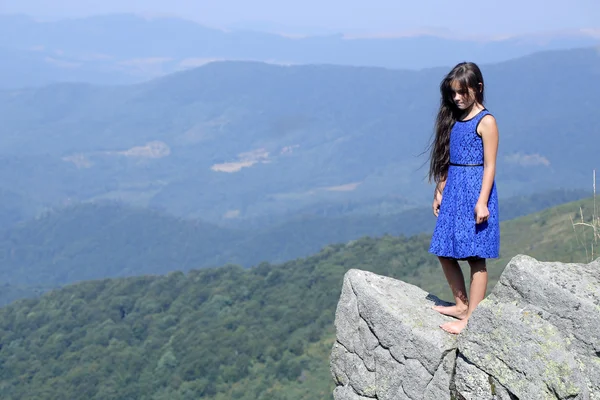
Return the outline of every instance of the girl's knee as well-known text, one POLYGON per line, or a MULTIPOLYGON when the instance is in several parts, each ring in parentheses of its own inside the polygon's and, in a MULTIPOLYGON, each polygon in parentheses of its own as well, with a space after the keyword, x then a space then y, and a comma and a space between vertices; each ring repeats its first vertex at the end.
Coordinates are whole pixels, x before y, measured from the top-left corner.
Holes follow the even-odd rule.
POLYGON ((486 259, 482 258, 472 258, 474 259, 469 259, 468 262, 470 266, 472 271, 487 271, 486 259))

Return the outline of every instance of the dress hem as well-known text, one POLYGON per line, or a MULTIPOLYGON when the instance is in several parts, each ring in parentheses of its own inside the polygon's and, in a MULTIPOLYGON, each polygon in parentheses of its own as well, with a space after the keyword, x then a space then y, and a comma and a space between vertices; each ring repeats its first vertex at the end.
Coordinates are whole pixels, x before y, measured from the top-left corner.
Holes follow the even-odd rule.
POLYGON ((500 258, 500 254, 492 255, 478 255, 480 254, 464 256, 464 255, 459 256, 447 254, 439 253, 439 254, 431 250, 428 252, 439 257, 443 257, 456 260, 459 261, 465 261, 483 259, 496 259, 500 258))

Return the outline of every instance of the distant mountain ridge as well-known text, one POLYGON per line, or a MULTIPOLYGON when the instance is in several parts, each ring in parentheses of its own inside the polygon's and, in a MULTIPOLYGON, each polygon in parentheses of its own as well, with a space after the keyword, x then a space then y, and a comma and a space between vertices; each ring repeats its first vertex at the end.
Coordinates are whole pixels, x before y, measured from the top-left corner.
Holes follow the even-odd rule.
POLYGON ((282 35, 249 30, 228 31, 205 27, 189 20, 173 18, 147 18, 130 14, 116 14, 46 22, 40 22, 28 17, 16 15, 0 15, 0 49, 0 56, 10 58, 9 74, 0 74, 0 87, 19 87, 53 82, 76 81, 107 84, 135 83, 217 60, 240 60, 269 62, 279 64, 323 64, 377 66, 392 68, 417 69, 450 65, 467 58, 482 63, 501 62, 537 52, 591 46, 600 43, 600 36, 591 31, 549 33, 539 36, 520 36, 497 40, 467 39, 455 39, 424 33, 411 36, 374 38, 360 37, 348 37, 342 34, 332 34, 302 37, 287 37, 282 35), (17 59, 13 56, 16 50, 22 53, 17 59))
MULTIPOLYGON (((15 192, 43 207, 102 199, 115 199, 217 224, 286 217, 319 204, 334 207, 361 203, 377 210, 377 202, 392 198, 395 206, 405 209, 429 203, 432 189, 425 181, 426 146, 432 131, 439 94, 438 83, 448 69, 439 68, 417 71, 323 65, 277 66, 256 62, 219 62, 136 85, 120 86, 97 86, 86 84, 59 84, 38 88, 0 91, 0 188, 15 192)), ((499 121, 501 140, 498 159, 498 185, 502 198, 555 189, 590 187, 592 168, 598 168, 596 150, 600 145, 596 129, 600 124, 600 53, 594 48, 539 53, 503 63, 483 65, 487 85, 488 107, 499 121)))

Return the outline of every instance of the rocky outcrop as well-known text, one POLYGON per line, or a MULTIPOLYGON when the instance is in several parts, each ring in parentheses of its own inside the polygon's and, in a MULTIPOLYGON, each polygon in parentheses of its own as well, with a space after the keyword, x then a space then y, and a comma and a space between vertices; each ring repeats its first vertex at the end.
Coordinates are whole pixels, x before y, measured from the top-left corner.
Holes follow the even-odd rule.
POLYGON ((427 397, 433 399, 449 398, 449 389, 457 345, 456 338, 437 328, 439 324, 449 319, 430 309, 439 300, 416 287, 400 281, 357 270, 349 270, 345 276, 340 300, 337 307, 335 324, 337 332, 337 339, 334 345, 331 358, 331 369, 337 385, 333 395, 336 400, 371 398, 391 400, 412 399, 427 397))
POLYGON ((539 262, 529 257, 519 256, 510 262, 493 292, 477 309, 464 332, 459 338, 459 351, 466 360, 505 387, 511 394, 520 399, 600 399, 600 260, 588 265, 539 262))
POLYGON ((539 262, 527 256, 517 256, 507 266, 494 290, 480 305, 470 320, 468 326, 458 337, 445 333, 438 326, 449 319, 430 309, 432 305, 442 303, 439 299, 410 284, 364 271, 350 269, 345 277, 336 313, 336 339, 331 356, 331 371, 337 386, 334 391, 334 400, 377 399, 464 399, 468 400, 600 399, 600 259, 587 265, 539 262))

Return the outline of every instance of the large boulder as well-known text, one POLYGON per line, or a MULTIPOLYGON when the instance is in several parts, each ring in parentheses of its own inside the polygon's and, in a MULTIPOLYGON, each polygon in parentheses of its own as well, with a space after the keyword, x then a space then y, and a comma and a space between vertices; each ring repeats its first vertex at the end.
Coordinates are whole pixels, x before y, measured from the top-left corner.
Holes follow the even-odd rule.
POLYGON ((482 302, 459 337, 459 352, 469 364, 491 377, 516 398, 525 399, 600 399, 600 260, 589 264, 569 264, 553 262, 540 262, 528 256, 517 256, 510 261, 490 296, 482 302))
POLYGON ((345 276, 340 300, 337 307, 335 323, 337 334, 331 357, 331 370, 337 386, 334 392, 335 400, 374 398, 381 400, 394 400, 423 398, 436 399, 447 399, 451 395, 449 390, 457 346, 456 337, 447 334, 438 327, 449 319, 430 309, 435 304, 443 304, 440 300, 415 286, 400 281, 359 270, 349 270, 345 276))
POLYGON ((466 329, 458 336, 447 334, 438 326, 449 319, 432 310, 432 305, 442 303, 439 299, 410 284, 364 271, 351 270, 346 273, 336 313, 336 339, 331 356, 331 371, 337 386, 334 391, 334 400, 380 399, 462 399, 471 400, 600 399, 600 259, 587 265, 541 262, 526 256, 516 256, 507 266, 494 290, 479 306, 469 321, 466 329))

